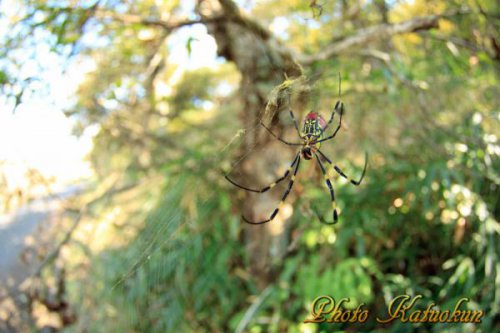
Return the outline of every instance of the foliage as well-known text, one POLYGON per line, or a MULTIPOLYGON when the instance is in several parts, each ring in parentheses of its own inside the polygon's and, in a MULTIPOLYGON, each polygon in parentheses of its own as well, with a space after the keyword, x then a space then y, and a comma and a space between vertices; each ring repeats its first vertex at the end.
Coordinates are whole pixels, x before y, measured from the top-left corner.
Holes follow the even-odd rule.
MULTIPOLYGON (((81 84, 74 108, 66 111, 80 120, 80 131, 91 126, 99 126, 91 159, 101 182, 119 176, 121 181, 139 181, 140 192, 134 197, 115 197, 108 206, 94 208, 92 223, 115 225, 107 236, 109 245, 81 257, 79 245, 73 244, 67 266, 87 265, 82 275, 74 274, 69 277, 70 302, 80 318, 68 331, 235 331, 250 313, 247 331, 255 332, 348 330, 348 325, 302 325, 313 299, 318 296, 350 297, 352 307, 364 302, 373 314, 366 325, 354 329, 376 330, 375 314, 383 316, 392 297, 402 294, 423 295, 422 304, 436 303, 448 309, 462 296, 472 299, 468 307, 482 309, 486 314, 481 324, 470 326, 471 330, 488 332, 497 329, 500 312, 499 215, 500 175, 498 63, 493 44, 498 41, 497 24, 487 13, 494 12, 494 1, 465 1, 469 13, 441 20, 439 29, 405 34, 377 42, 304 68, 305 76, 312 78, 313 99, 308 107, 328 113, 337 99, 337 73, 341 71, 347 126, 332 143, 324 144, 324 151, 348 174, 355 178, 361 172, 363 149, 371 154, 366 180, 357 188, 340 179, 334 184, 341 216, 338 226, 323 227, 310 207, 313 201, 327 215, 330 204, 325 187, 311 169, 298 179, 290 227, 289 241, 298 243, 296 250, 277 264, 276 280, 263 292, 247 266, 253 253, 243 245, 249 227, 240 222, 241 192, 225 182, 219 171, 221 167, 239 169, 245 162, 232 160, 242 136, 254 134, 240 130, 244 109, 235 90, 246 86, 235 66, 226 63, 185 72, 180 76, 177 67, 166 60, 172 48, 164 41, 171 37, 154 25, 133 18, 152 20, 183 12, 179 2, 142 1, 120 4, 115 13, 132 15, 118 20, 104 15, 113 9, 113 0, 99 8, 92 19, 86 5, 73 9, 47 1, 28 1, 26 25, 32 29, 44 29, 59 48, 81 42, 79 52, 95 61, 95 68, 81 84), (95 43, 84 43, 83 25, 90 24, 95 43), (253 304, 260 304, 251 314, 253 304)), ((324 4, 319 18, 314 20, 309 1, 260 1, 251 10, 263 24, 272 26, 279 19, 286 20, 286 32, 278 35, 291 46, 311 55, 342 37, 355 34, 360 29, 386 22, 398 22, 420 15, 441 13, 462 8, 461 2, 429 1, 394 2, 376 1, 359 2, 329 1, 324 4)), ((386 329, 395 333, 407 329, 431 331, 464 330, 463 326, 421 324, 411 328, 397 322, 386 329)), ((248 146, 242 156, 260 160, 267 152, 248 146)), ((191 36, 185 45, 188 56, 197 50, 191 36)), ((0 66, 0 85, 8 81, 7 73, 0 66)), ((265 149, 288 149, 282 145, 265 149)), ((80 239, 83 245, 93 237, 80 239)), ((308 110, 296 110, 296 115, 303 114, 308 110)))

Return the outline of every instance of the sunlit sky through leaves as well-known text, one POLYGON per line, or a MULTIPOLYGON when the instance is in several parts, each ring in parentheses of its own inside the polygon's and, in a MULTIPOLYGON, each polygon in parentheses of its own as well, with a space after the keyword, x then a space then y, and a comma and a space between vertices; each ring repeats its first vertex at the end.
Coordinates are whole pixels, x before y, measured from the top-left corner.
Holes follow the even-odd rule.
MULTIPOLYGON (((60 183, 90 175, 90 167, 84 159, 91 146, 91 130, 79 138, 72 135, 73 121, 64 115, 63 110, 71 105, 72 96, 78 84, 88 70, 92 69, 92 64, 78 59, 64 71, 65 65, 64 59, 51 52, 47 41, 41 36, 36 41, 36 58, 31 58, 27 55, 22 67, 18 71, 22 77, 36 77, 41 78, 33 83, 33 91, 26 92, 22 102, 14 112, 12 101, 2 96, 0 100, 0 162, 2 162, 2 171, 6 173, 9 187, 23 187, 25 183, 24 176, 28 168, 35 168, 47 177, 55 177, 60 183)), ((5 39, 17 9, 16 3, 12 1, 1 2, 0 10, 5 16, 0 17, 0 38, 5 39)))
MULTIPOLYGON (((63 110, 71 108, 74 98, 75 91, 87 72, 93 70, 95 65, 92 60, 77 55, 68 63, 66 59, 51 52, 47 41, 42 35, 36 42, 36 58, 26 61, 21 70, 26 77, 34 76, 42 79, 34 84, 40 86, 40 92, 25 93, 22 104, 13 112, 12 102, 0 97, 0 161, 9 181, 9 186, 24 186, 24 173, 27 168, 35 168, 48 177, 56 177, 58 182, 67 182, 91 175, 91 168, 85 157, 92 148, 92 138, 98 129, 92 128, 79 137, 72 135, 74 120, 65 116, 63 110)), ((178 80, 184 71, 204 67, 211 67, 223 61, 216 56, 216 44, 203 25, 195 25, 180 29, 168 39, 168 45, 170 50, 169 63, 176 64, 178 68, 172 80, 178 80), (192 40, 190 54, 186 46, 189 39, 192 40)), ((16 1, 0 2, 0 10, 5 16, 0 17, 0 38, 5 38, 14 15, 19 12, 16 1)), ((83 40, 85 44, 92 43, 92 32, 88 32, 83 40)), ((190 10, 189 2, 185 2, 186 6, 183 10, 188 14, 190 10)))
MULTIPOLYGON (((37 55, 31 58, 27 53, 18 56, 24 58, 23 65, 18 71, 22 77, 36 77, 41 79, 32 84, 34 92, 26 91, 23 97, 23 101, 13 113, 13 102, 0 96, 0 160, 9 180, 9 186, 23 186, 23 174, 27 168, 35 168, 47 177, 56 177, 58 182, 63 183, 91 175, 91 168, 85 157, 92 148, 92 138, 97 132, 99 128, 91 128, 79 137, 72 135, 72 129, 76 120, 65 117, 63 110, 71 109, 77 87, 87 72, 92 71, 96 65, 91 59, 78 55, 69 60, 52 52, 48 40, 51 36, 35 33, 33 54, 37 55)), ((184 71, 205 67, 212 67, 224 61, 216 55, 216 42, 208 34, 205 26, 199 24, 181 28, 168 38, 169 53, 168 63, 176 65, 177 70, 171 78, 173 84, 181 78, 184 71)), ((17 17, 23 13, 17 1, 9 0, 0 2, 0 38, 5 39, 17 17)), ((286 40, 287 19, 277 17, 269 28, 286 40)), ((99 42, 92 31, 87 31, 81 42, 84 46, 99 42)), ((193 17, 194 1, 185 1, 181 10, 185 16, 193 17)), ((245 10, 249 10, 254 2, 241 0, 236 2, 245 10)), ((159 88, 170 90, 170 85, 159 85, 159 88)))

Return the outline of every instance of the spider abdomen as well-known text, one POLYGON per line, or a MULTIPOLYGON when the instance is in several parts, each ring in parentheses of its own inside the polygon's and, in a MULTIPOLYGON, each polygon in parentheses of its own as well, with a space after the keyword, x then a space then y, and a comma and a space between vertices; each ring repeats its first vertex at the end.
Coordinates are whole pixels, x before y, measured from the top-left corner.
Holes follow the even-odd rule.
POLYGON ((302 155, 304 159, 308 160, 312 159, 317 149, 319 149, 320 143, 316 141, 321 140, 325 128, 327 123, 319 114, 314 112, 309 112, 306 116, 304 120, 303 129, 303 138, 305 141, 304 146, 302 149, 302 155))
POLYGON ((311 112, 306 115, 304 122, 303 129, 303 133, 305 137, 309 138, 313 138, 317 139, 321 137, 325 128, 327 123, 322 116, 315 112, 311 112))

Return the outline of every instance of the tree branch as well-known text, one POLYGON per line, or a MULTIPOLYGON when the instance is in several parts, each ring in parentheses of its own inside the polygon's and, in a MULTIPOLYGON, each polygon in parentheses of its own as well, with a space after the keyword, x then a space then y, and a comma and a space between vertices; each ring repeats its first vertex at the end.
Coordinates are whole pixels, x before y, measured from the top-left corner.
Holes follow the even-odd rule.
POLYGON ((302 65, 309 65, 315 62, 325 60, 354 48, 364 45, 371 42, 388 38, 396 35, 424 30, 428 30, 439 27, 439 19, 452 17, 457 15, 470 14, 471 10, 467 8, 462 8, 452 11, 440 14, 417 17, 403 22, 392 24, 382 24, 358 31, 355 35, 348 37, 324 47, 322 52, 312 55, 296 55, 298 62, 302 65))
POLYGON ((422 30, 427 30, 438 27, 438 22, 441 16, 435 15, 429 15, 431 16, 418 17, 404 22, 393 24, 382 24, 359 31, 356 35, 348 37, 338 42, 329 45, 324 48, 323 51, 313 55, 297 55, 298 62, 304 65, 309 65, 315 62, 325 60, 351 49, 373 41, 384 39, 395 35, 422 30))
POLYGON ((110 18, 116 21, 121 22, 125 24, 139 24, 147 26, 154 26, 159 27, 168 31, 169 32, 179 28, 196 24, 201 24, 223 19, 222 17, 216 16, 210 18, 200 19, 180 19, 169 21, 159 19, 149 18, 144 18, 143 16, 134 14, 122 14, 114 12, 114 11, 98 9, 95 14, 95 17, 100 18, 110 18))
MULTIPOLYGON (((395 35, 438 28, 439 24, 439 19, 464 14, 470 13, 470 9, 466 8, 456 10, 441 14, 432 15, 417 17, 403 22, 392 24, 382 24, 358 31, 355 35, 336 40, 329 44, 319 53, 312 55, 306 55, 298 53, 278 41, 274 46, 281 54, 288 54, 293 56, 300 65, 310 65, 315 62, 325 60, 342 53, 374 41, 386 39, 395 35)), ((224 17, 224 20, 233 22, 248 30, 266 40, 274 39, 272 33, 265 27, 256 20, 244 14, 232 0, 218 0, 219 3, 224 13, 218 20, 224 17)), ((205 17, 202 23, 206 23, 210 17, 205 17)))

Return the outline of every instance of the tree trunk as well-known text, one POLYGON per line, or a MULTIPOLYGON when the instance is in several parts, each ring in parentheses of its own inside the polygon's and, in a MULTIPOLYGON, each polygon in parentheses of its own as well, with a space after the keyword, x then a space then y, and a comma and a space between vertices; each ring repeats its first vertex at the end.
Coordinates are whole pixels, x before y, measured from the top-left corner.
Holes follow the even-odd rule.
MULTIPOLYGON (((258 158, 245 159, 240 169, 243 176, 236 181, 255 186, 267 185, 275 175, 273 166, 291 162, 293 158, 293 151, 286 146, 279 143, 262 130, 259 125, 260 121, 276 122, 278 111, 270 116, 263 118, 270 93, 274 87, 282 83, 285 79, 300 76, 302 72, 289 53, 280 50, 279 43, 263 28, 251 21, 247 21, 233 2, 228 0, 212 1, 204 1, 198 3, 197 11, 204 19, 220 15, 221 19, 207 24, 208 31, 216 40, 219 55, 234 63, 242 74, 240 93, 243 107, 240 116, 246 132, 241 154, 255 148, 273 145, 273 154, 264 154, 258 158)), ((283 257, 287 244, 287 234, 282 210, 271 223, 258 226, 244 224, 246 246, 249 256, 252 274, 256 279, 258 286, 262 288, 272 281, 273 258, 283 257)), ((282 194, 277 191, 271 191, 261 194, 246 192, 245 200, 241 205, 244 215, 251 220, 266 220, 278 203, 282 194)))

